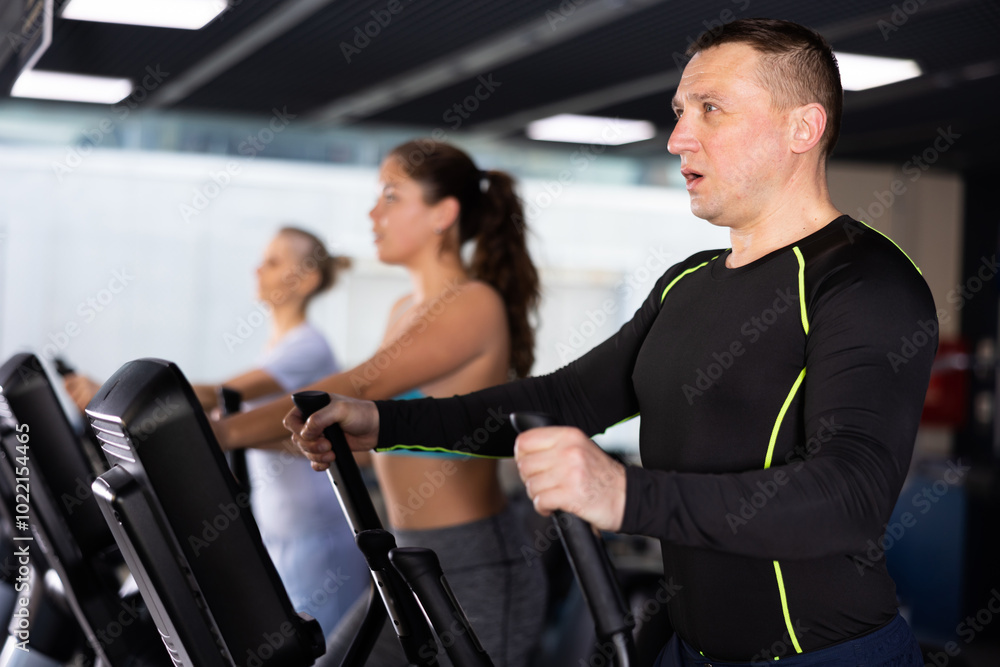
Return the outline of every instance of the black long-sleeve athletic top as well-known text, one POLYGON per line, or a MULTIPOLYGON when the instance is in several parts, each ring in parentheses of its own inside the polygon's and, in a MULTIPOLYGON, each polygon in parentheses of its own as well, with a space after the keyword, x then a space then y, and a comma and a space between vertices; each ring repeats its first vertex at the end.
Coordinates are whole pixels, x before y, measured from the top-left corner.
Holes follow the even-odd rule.
POLYGON ((665 574, 681 587, 668 604, 671 621, 680 636, 711 659, 746 661, 812 651, 871 631, 892 620, 896 612, 895 588, 882 558, 871 559, 872 543, 878 544, 907 472, 937 340, 937 320, 932 296, 918 269, 892 241, 868 226, 844 215, 813 234, 737 269, 726 268, 727 251, 701 252, 667 270, 631 321, 587 354, 551 375, 526 379, 460 397, 379 403, 379 448, 437 448, 482 456, 512 456, 514 433, 508 423, 498 428, 497 415, 520 410, 543 411, 592 435, 640 412, 641 467, 626 468, 627 496, 621 532, 661 539, 665 574))

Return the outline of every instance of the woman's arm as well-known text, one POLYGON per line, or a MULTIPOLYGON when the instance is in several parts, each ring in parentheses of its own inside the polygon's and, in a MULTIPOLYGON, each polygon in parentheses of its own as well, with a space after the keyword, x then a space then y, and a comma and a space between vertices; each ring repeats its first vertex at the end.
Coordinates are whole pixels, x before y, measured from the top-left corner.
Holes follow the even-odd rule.
MULTIPOLYGON (((429 303, 422 314, 391 338, 385 341, 371 358, 347 371, 327 377, 305 388, 356 398, 371 399, 392 397, 411 389, 426 385, 454 373, 487 352, 498 331, 505 331, 506 325, 503 306, 498 295, 488 286, 478 283, 469 283, 429 303)), ((284 396, 257 409, 231 417, 216 425, 217 435, 223 448, 265 447, 288 436, 281 420, 294 407, 289 396, 284 396)))
MULTIPOLYGON (((255 369, 225 381, 221 385, 239 392, 243 401, 251 400, 263 396, 284 392, 284 388, 266 371, 262 369, 255 369)), ((218 406, 217 392, 220 385, 197 384, 192 387, 204 410, 209 411, 218 406)))

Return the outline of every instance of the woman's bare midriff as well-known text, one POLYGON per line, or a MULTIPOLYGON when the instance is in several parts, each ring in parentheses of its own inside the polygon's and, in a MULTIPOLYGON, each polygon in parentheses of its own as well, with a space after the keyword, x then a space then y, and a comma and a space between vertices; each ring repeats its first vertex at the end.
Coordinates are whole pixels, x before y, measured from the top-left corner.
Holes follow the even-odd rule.
POLYGON ((373 464, 380 480, 390 524, 396 528, 414 530, 438 528, 461 524, 486 518, 499 513, 504 507, 505 501, 496 472, 497 461, 486 459, 427 456, 416 456, 399 453, 382 453, 372 455, 373 464))

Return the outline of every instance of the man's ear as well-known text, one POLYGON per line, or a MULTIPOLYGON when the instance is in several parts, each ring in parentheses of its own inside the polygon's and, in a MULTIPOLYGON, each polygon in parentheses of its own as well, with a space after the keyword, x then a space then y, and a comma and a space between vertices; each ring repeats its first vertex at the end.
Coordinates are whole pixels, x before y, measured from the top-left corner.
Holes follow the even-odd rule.
POLYGON ((825 108, 820 103, 813 103, 792 109, 789 116, 791 126, 791 151, 800 154, 808 152, 820 143, 826 127, 827 117, 825 108))

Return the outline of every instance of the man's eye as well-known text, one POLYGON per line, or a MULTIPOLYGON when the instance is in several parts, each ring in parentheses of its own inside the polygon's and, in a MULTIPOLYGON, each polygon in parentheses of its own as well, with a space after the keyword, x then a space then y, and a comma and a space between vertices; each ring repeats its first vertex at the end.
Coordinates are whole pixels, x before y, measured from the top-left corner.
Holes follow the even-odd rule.
POLYGON ((704 108, 706 112, 707 112, 719 109, 718 108, 717 106, 711 103, 705 103, 704 108))
POLYGON ((675 120, 679 120, 682 116, 683 114, 683 110, 680 110, 676 109, 674 110, 675 120))

